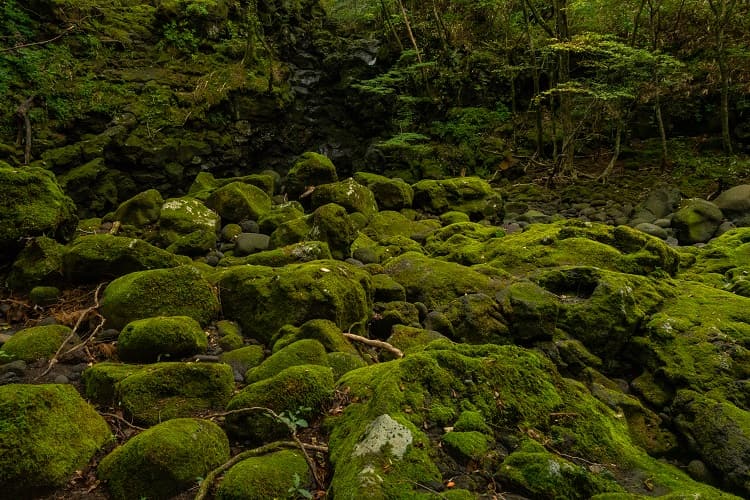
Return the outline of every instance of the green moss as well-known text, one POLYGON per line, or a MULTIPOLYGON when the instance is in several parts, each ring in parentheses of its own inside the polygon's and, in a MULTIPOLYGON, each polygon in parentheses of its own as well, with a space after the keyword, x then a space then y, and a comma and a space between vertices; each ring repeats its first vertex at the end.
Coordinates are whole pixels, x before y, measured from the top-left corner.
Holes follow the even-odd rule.
POLYGON ((300 218, 304 216, 304 210, 298 202, 288 202, 280 205, 276 205, 266 214, 260 218, 258 222, 261 232, 265 234, 271 234, 283 223, 300 218))
POLYGON ((142 366, 110 362, 101 362, 95 364, 84 371, 82 375, 82 380, 84 387, 84 393, 87 398, 99 404, 108 406, 117 403, 117 384, 121 381, 140 370, 142 366))
POLYGON ((452 431, 447 433, 443 436, 442 441, 447 451, 459 461, 464 462, 471 460, 478 461, 491 450, 492 440, 485 434, 475 431, 452 431))
POLYGON ((345 208, 348 213, 358 212, 364 215, 365 219, 369 220, 374 214, 378 212, 378 206, 371 190, 356 181, 352 177, 343 181, 319 185, 313 192, 311 198, 311 202, 313 209, 330 203, 334 203, 345 208))
POLYGON ((118 172, 109 168, 106 164, 104 158, 99 157, 70 170, 59 178, 60 186, 77 205, 79 214, 81 217, 105 213, 117 207, 118 203, 118 172))
POLYGON ((358 172, 353 176, 357 182, 366 186, 371 190, 380 209, 385 210, 399 210, 403 208, 410 208, 412 204, 414 193, 410 185, 400 178, 391 178, 367 172, 358 172))
POLYGON ((262 346, 256 345, 250 345, 227 352, 222 353, 220 357, 221 361, 231 366, 235 373, 242 377, 246 371, 251 368, 257 366, 263 361, 265 354, 262 346))
POLYGON ((279 330, 272 340, 273 350, 275 352, 293 343, 303 339, 313 339, 321 343, 327 352, 345 352, 354 354, 358 353, 352 344, 343 335, 341 328, 331 321, 324 319, 313 319, 304 323, 298 328, 291 325, 286 325, 279 330))
MULTIPOLYGON (((333 395, 334 386, 331 368, 317 365, 298 365, 286 369, 271 377, 249 385, 236 394, 227 405, 227 410, 254 407, 268 408, 279 414, 290 411, 300 417, 308 420, 321 414, 333 395)), ((269 442, 289 435, 287 426, 262 412, 255 411, 228 415, 226 420, 228 430, 238 436, 246 438, 254 442, 269 442)))
POLYGON ((300 263, 324 259, 331 259, 332 257, 327 243, 319 241, 303 241, 272 250, 263 251, 243 257, 225 257, 221 259, 218 266, 229 267, 247 264, 272 267, 282 267, 289 264, 300 263))
POLYGON ((267 174, 252 174, 243 176, 217 179, 209 172, 199 172, 188 190, 188 195, 196 198, 202 201, 206 201, 211 194, 217 189, 233 182, 240 182, 252 185, 259 188, 265 192, 268 196, 272 196, 275 191, 275 177, 267 174))
POLYGON ((290 198, 296 199, 305 191, 308 186, 317 186, 337 181, 338 179, 334 165, 327 157, 313 152, 305 152, 290 169, 287 175, 285 185, 290 198))
POLYGON ((125 362, 151 362, 167 358, 178 359, 182 357, 205 352, 208 346, 208 340, 199 323, 192 318, 185 316, 174 316, 170 317, 154 317, 130 322, 122 330, 118 338, 118 355, 125 362))
POLYGON ((58 243, 54 239, 43 236, 39 236, 28 241, 26 245, 13 263, 7 281, 8 287, 13 290, 29 290, 34 287, 42 284, 55 285, 62 284, 63 280, 62 271, 62 262, 64 251, 64 246, 58 243))
POLYGON ((188 255, 204 254, 215 247, 217 239, 216 234, 219 228, 220 222, 219 216, 196 199, 188 197, 168 199, 161 208, 159 219, 159 238, 162 243, 171 247, 167 250, 188 255), (177 252, 173 247, 178 246, 182 247, 182 251, 177 252), (187 244, 193 240, 192 245, 187 244))
MULTIPOLYGON (((61 346, 65 340, 71 333, 71 329, 63 325, 48 325, 33 327, 18 331, 5 342, 2 347, 3 352, 15 358, 29 362, 35 361, 42 358, 49 358, 53 356, 61 346)), ((78 341, 77 335, 71 339, 71 345, 78 341)))
POLYGON ((703 248, 694 250, 693 261, 688 263, 686 270, 691 273, 700 274, 714 273, 724 275, 735 269, 741 269, 750 266, 750 261, 747 256, 750 248, 750 227, 744 227, 731 230, 712 240, 703 248))
POLYGON ((11 384, 0 386, 0 487, 7 498, 21 498, 37 496, 53 488, 62 487, 69 481, 76 471, 84 469, 95 453, 111 439, 109 427, 102 417, 84 401, 71 385, 37 385, 11 384))
POLYGON ((76 209, 72 200, 62 192, 52 173, 37 167, 13 168, 0 161, 0 246, 3 254, 13 255, 19 248, 19 242, 24 238, 42 235, 53 236, 57 239, 67 240, 73 235, 77 222, 76 209))
POLYGON ((444 213, 440 215, 440 220, 443 225, 449 225, 457 223, 462 223, 469 222, 470 218, 467 214, 463 212, 454 211, 450 211, 444 213))
POLYGON ((365 362, 359 354, 347 352, 330 352, 326 354, 328 366, 332 368, 334 381, 336 381, 344 374, 350 371, 366 366, 365 362))
POLYGON ((131 321, 156 316, 189 316, 205 326, 218 313, 219 303, 212 287, 201 275, 198 270, 190 266, 182 266, 170 269, 144 271, 128 274, 113 281, 106 287, 101 303, 101 311, 111 328, 121 328, 131 321))
POLYGON ((114 220, 119 221, 123 224, 141 227, 150 224, 156 223, 159 218, 161 209, 164 201, 159 191, 155 189, 151 189, 146 191, 139 193, 120 204, 114 214, 114 220))
POLYGON ((437 215, 450 211, 460 211, 468 214, 472 220, 479 220, 485 218, 490 218, 494 220, 502 220, 503 214, 503 204, 501 196, 493 190, 489 183, 477 177, 462 177, 458 178, 439 180, 422 180, 413 185, 414 193, 413 206, 432 214, 437 215))
POLYGON ((265 215, 270 211, 272 203, 270 197, 258 187, 238 181, 230 183, 219 188, 210 195, 206 201, 206 206, 216 211, 221 217, 224 222, 239 222, 245 220, 257 220, 265 215))
POLYGON ((297 243, 309 241, 317 239, 313 237, 308 237, 310 230, 310 217, 303 216, 285 221, 279 224, 273 231, 270 238, 270 246, 273 248, 285 247, 297 243))
POLYGON ((35 305, 43 307, 51 305, 57 302, 61 296, 61 292, 59 288, 50 286, 36 286, 29 293, 29 300, 35 305))
POLYGON ((467 294, 483 292, 491 292, 500 286, 486 276, 459 264, 437 260, 414 252, 409 252, 387 262, 384 267, 385 272, 405 288, 407 300, 411 302, 422 302, 430 309, 435 309, 446 304, 455 298, 467 294))
POLYGON ((380 212, 373 217, 366 228, 363 232, 375 241, 380 241, 391 237, 400 236, 409 238, 416 235, 425 236, 440 228, 439 221, 430 219, 417 221, 411 220, 399 212, 385 210, 380 212))
POLYGON ((350 247, 356 236, 357 232, 345 209, 339 205, 331 203, 319 207, 313 212, 308 221, 309 229, 305 239, 322 241, 327 243, 333 257, 337 259, 342 260, 350 255, 350 247))
POLYGON ((447 304, 441 311, 443 315, 450 323, 453 337, 457 340, 470 343, 486 343, 501 344, 510 343, 512 339, 507 320, 503 317, 501 309, 494 297, 481 293, 463 295, 447 304))
POLYGON ((327 366, 327 360, 326 351, 322 344, 316 340, 310 339, 300 340, 282 348, 263 361, 259 366, 251 368, 245 373, 245 382, 249 384, 272 377, 283 370, 292 366, 303 365, 316 365, 327 366))
POLYGON ((374 289, 374 300, 378 302, 406 301, 405 289, 391 277, 385 274, 377 274, 372 276, 372 280, 374 289))
POLYGON ((114 278, 138 271, 174 267, 184 262, 172 254, 147 243, 141 239, 114 236, 109 234, 97 234, 79 237, 70 245, 66 249, 62 259, 63 269, 66 279, 76 283, 83 283, 100 281, 104 278, 114 278))
POLYGON ((323 260, 291 265, 278 269, 259 266, 243 266, 226 270, 219 279, 219 285, 222 291, 222 308, 226 318, 236 320, 241 326, 245 335, 266 343, 270 341, 273 334, 286 324, 300 325, 311 319, 330 319, 341 329, 348 329, 355 324, 362 324, 369 316, 372 306, 370 277, 365 271, 338 261, 323 260))
POLYGON ((218 343, 223 351, 230 351, 244 347, 244 341, 239 326, 234 322, 226 320, 221 320, 216 323, 217 331, 219 338, 218 343))
POLYGON ((169 498, 194 485, 200 477, 205 477, 207 473, 229 459, 229 442, 220 427, 210 421, 194 419, 174 419, 155 426, 134 437, 102 459, 97 470, 100 479, 107 481, 107 486, 114 499, 127 499, 145 497, 156 499, 164 499, 169 498))
POLYGON ((462 411, 454 425, 454 430, 459 432, 470 431, 475 431, 485 433, 492 433, 491 429, 487 424, 483 415, 477 411, 465 410, 467 411, 462 411))
POLYGON ((185 363, 169 362, 150 365, 146 366, 123 379, 116 385, 116 391, 120 405, 136 421, 151 425, 170 419, 190 416, 206 410, 218 410, 223 408, 231 396, 234 388, 234 377, 231 369, 228 365, 219 363, 185 363))
POLYGON ((299 451, 284 450, 262 456, 249 458, 238 463, 227 472, 218 487, 216 494, 217 500, 262 500, 270 498, 288 498, 295 493, 294 488, 311 488, 307 463, 299 451))
POLYGON ((514 338, 524 340, 548 338, 552 338, 558 325, 558 319, 561 305, 558 296, 531 282, 521 281, 512 284, 500 292, 496 298, 501 305, 502 313, 510 322, 511 333, 514 338))

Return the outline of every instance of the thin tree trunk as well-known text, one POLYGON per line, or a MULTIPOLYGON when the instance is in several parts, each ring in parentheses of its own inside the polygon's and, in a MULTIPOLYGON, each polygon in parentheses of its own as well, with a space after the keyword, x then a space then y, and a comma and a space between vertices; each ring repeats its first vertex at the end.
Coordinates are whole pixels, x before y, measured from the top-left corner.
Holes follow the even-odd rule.
POLYGON ((27 165, 30 163, 31 155, 32 136, 31 123, 29 113, 32 107, 35 96, 31 96, 22 103, 16 110, 16 117, 18 124, 18 131, 17 142, 19 146, 22 135, 22 130, 25 132, 24 137, 25 148, 24 149, 24 164, 27 165))
POLYGON ((602 183, 606 183, 613 170, 619 156, 621 148, 621 140, 623 127, 624 123, 622 118, 618 118, 615 135, 615 145, 613 154, 605 170, 601 173, 597 179, 601 181, 602 183))
MULTIPOLYGON (((562 151, 560 151, 559 164, 559 173, 562 174, 568 173, 575 178, 575 172, 573 168, 574 149, 573 134, 572 107, 571 97, 567 92, 562 92, 559 97, 560 99, 560 119, 562 127, 563 137, 562 151)), ((558 37, 561 41, 569 41, 567 13, 567 0, 553 0, 556 16, 556 29, 558 37)), ((566 51, 562 51, 559 56, 558 65, 558 83, 563 84, 569 82, 570 72, 570 54, 566 51)))
POLYGON ((401 52, 403 52, 404 48, 402 43, 393 25, 390 20, 390 14, 385 3, 385 0, 380 0, 382 11, 383 16, 385 21, 392 33, 394 38, 398 45, 401 52))
POLYGON ((536 131, 536 156, 541 159, 543 152, 543 128, 541 100, 539 99, 540 89, 540 77, 534 42, 530 27, 530 22, 526 2, 522 2, 522 6, 526 30, 526 34, 528 38, 530 57, 531 57, 532 71, 533 89, 534 95, 537 100, 535 113, 536 131))
POLYGON ((663 121, 660 94, 658 87, 657 88, 655 107, 655 112, 660 136, 661 146, 661 169, 664 173, 668 164, 668 146, 665 126, 663 121))

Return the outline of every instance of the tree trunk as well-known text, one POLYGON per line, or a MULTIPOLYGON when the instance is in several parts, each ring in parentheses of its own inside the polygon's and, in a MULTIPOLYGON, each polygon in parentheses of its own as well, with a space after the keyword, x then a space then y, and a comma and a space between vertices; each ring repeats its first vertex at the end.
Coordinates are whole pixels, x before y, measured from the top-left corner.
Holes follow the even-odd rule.
MULTIPOLYGON (((566 92, 559 93, 560 109, 560 119, 563 135, 563 141, 559 159, 559 174, 569 174, 573 177, 576 176, 573 167, 574 149, 573 132, 572 107, 571 96, 566 92)), ((553 5, 555 9, 556 29, 557 36, 560 41, 569 41, 569 37, 567 13, 567 0, 554 0, 553 5)), ((561 51, 558 58, 558 84, 564 84, 568 82, 570 77, 570 54, 566 51, 561 51)))
POLYGON ((623 127, 624 123, 622 118, 618 118, 615 135, 615 145, 613 154, 607 166, 603 172, 598 176, 597 180, 601 181, 602 183, 606 183, 613 170, 620 153, 621 147, 621 140, 623 127))
POLYGON ((382 14, 386 23, 391 31, 393 36, 399 47, 400 52, 403 52, 404 48, 402 43, 393 25, 390 20, 390 14, 385 3, 385 0, 381 0, 381 4, 382 14))
POLYGON ((16 116, 18 127, 17 144, 20 145, 23 135, 25 144, 24 153, 24 164, 27 165, 30 163, 31 155, 32 135, 30 118, 29 113, 32 107, 35 96, 31 96, 22 103, 16 110, 16 116))
POLYGON ((717 60, 719 68, 721 83, 721 95, 720 116, 722 131, 722 144, 724 153, 728 155, 733 153, 732 148, 729 118, 729 81, 730 77, 727 58, 726 47, 726 28, 736 4, 736 0, 709 0, 709 6, 714 16, 714 32, 716 47, 717 60))

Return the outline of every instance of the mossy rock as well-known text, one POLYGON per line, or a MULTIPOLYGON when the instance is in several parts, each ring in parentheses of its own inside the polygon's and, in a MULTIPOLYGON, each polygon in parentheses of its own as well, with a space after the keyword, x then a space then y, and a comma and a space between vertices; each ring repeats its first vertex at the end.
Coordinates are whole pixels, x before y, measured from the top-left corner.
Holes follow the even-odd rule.
POLYGON ((271 210, 272 200, 263 190, 252 185, 241 182, 233 182, 214 191, 206 201, 206 206, 216 211, 221 217, 224 222, 238 222, 249 219, 257 221, 271 210))
POLYGON ((332 491, 346 497, 389 498, 419 491, 406 485, 427 479, 443 481, 433 460, 440 460, 439 443, 419 431, 434 425, 450 425, 462 409, 478 412, 494 434, 487 436, 511 450, 490 446, 488 453, 499 457, 511 452, 499 470, 511 488, 503 491, 523 495, 533 492, 541 497, 552 497, 564 490, 573 499, 604 492, 649 495, 647 486, 660 494, 698 495, 722 499, 722 493, 710 486, 693 481, 677 468, 652 458, 631 439, 628 424, 621 416, 596 398, 580 383, 561 377, 552 363, 540 354, 514 346, 452 344, 446 341, 435 341, 419 352, 413 352, 401 359, 346 372, 338 381, 338 390, 345 390, 353 401, 340 416, 327 422, 331 435, 329 442, 333 470, 332 491), (365 459, 353 453, 373 419, 386 413, 404 426, 409 426, 415 443, 407 448, 402 461, 365 459), (561 456, 583 457, 603 466, 592 470, 568 461, 561 456), (634 488, 632 478, 641 478, 634 488), (379 477, 384 481, 370 481, 379 477))
POLYGON ((159 218, 159 240, 172 252, 187 255, 201 255, 215 248, 220 221, 218 214, 208 208, 199 200, 187 197, 169 199, 162 205, 159 218))
POLYGON ((506 458, 500 467, 499 472, 500 477, 514 486, 541 498, 553 498, 586 499, 601 493, 624 493, 625 489, 616 483, 612 474, 608 470, 601 473, 595 473, 580 465, 553 454, 536 442, 526 442, 519 450, 515 451, 506 458))
POLYGON ((716 232, 724 217, 720 209, 715 205, 707 200, 699 199, 690 199, 684 201, 681 205, 680 209, 674 213, 671 222, 677 238, 682 244, 687 244, 704 243, 710 240, 716 232))
POLYGON ((431 219, 421 220, 414 220, 410 219, 398 212, 385 210, 380 212, 373 217, 363 232, 369 237, 377 242, 396 236, 422 238, 439 229, 441 225, 439 221, 431 219))
MULTIPOLYGON (((316 365, 300 365, 287 368, 273 376, 246 386, 229 401, 227 410, 255 407, 272 409, 277 415, 284 412, 288 415, 294 414, 298 418, 310 419, 320 415, 333 396, 334 384, 331 367, 316 365)), ((228 414, 226 421, 227 429, 236 436, 245 438, 255 443, 269 442, 289 435, 289 430, 287 426, 262 411, 228 414)))
POLYGON ((6 283, 10 289, 25 291, 39 285, 59 285, 63 284, 62 264, 65 247, 53 239, 45 236, 39 236, 28 241, 13 263, 6 283))
POLYGON ((673 276, 677 271, 680 263, 680 256, 675 250, 659 239, 625 226, 612 227, 601 224, 572 220, 548 224, 534 224, 526 231, 487 241, 484 250, 486 258, 498 267, 516 274, 526 273, 540 267, 553 267, 569 265, 587 265, 634 274, 648 274, 654 272, 665 272, 673 276))
POLYGON ((200 325, 195 319, 185 316, 162 317, 147 318, 130 322, 122 330, 118 338, 117 348, 120 359, 126 362, 154 362, 161 359, 175 359, 205 352, 208 346, 208 341, 206 335, 200 325))
POLYGON ((119 221, 123 224, 139 227, 143 227, 147 225, 156 223, 159 219, 160 213, 164 200, 160 192, 154 188, 149 190, 139 193, 120 204, 113 216, 114 220, 119 221))
POLYGON ((11 168, 7 163, 0 161, 0 250, 0 256, 11 259, 20 249, 20 243, 25 238, 43 235, 51 236, 60 241, 68 241, 73 235, 78 221, 75 204, 61 189, 52 173, 39 167, 26 167, 19 169, 11 168))
POLYGON ((366 366, 366 363, 359 354, 347 352, 329 352, 327 355, 327 362, 333 372, 333 378, 335 382, 344 374, 350 371, 366 366))
POLYGON ((667 296, 675 293, 661 282, 640 276, 624 274, 591 267, 569 267, 552 270, 543 270, 532 277, 537 284, 560 298, 556 326, 580 341, 594 354, 609 359, 616 358, 633 336, 637 334, 643 323, 652 314, 658 311, 667 296))
POLYGON ((750 261, 748 257, 750 250, 750 226, 731 230, 712 240, 702 248, 695 251, 694 259, 689 266, 685 266, 684 271, 697 274, 717 273, 723 277, 736 270, 741 272, 750 269, 750 261))
POLYGON ((258 221, 260 231, 265 234, 271 234, 283 223, 300 218, 304 216, 304 209, 301 204, 293 201, 273 206, 270 211, 263 216, 258 221))
POLYGON ((750 412, 738 408, 730 403, 714 399, 689 390, 683 390, 678 392, 672 407, 675 423, 682 436, 686 439, 692 450, 696 452, 707 465, 720 472, 725 487, 746 497, 750 496, 750 463, 747 458, 750 454, 750 412))
POLYGON ((384 267, 384 271, 405 288, 407 301, 412 302, 422 302, 430 309, 436 309, 463 295, 477 293, 493 293, 500 289, 500 284, 490 278, 467 267, 454 263, 431 258, 415 252, 409 252, 389 260, 384 267))
POLYGON ((84 371, 82 375, 82 380, 84 387, 84 395, 89 399, 101 405, 110 406, 117 403, 117 384, 126 378, 141 370, 141 365, 135 365, 112 362, 101 362, 95 364, 84 371))
POLYGON ((477 177, 462 177, 442 180, 422 180, 413 185, 414 195, 413 207, 437 215, 450 211, 460 211, 468 214, 473 221, 487 219, 502 221, 504 213, 502 197, 492 189, 489 183, 477 177))
POLYGON ((258 345, 249 345, 231 351, 222 353, 220 356, 221 361, 229 365, 232 369, 235 375, 235 380, 244 381, 244 374, 250 369, 260 364, 266 356, 266 354, 262 346, 258 345))
POLYGON ((330 203, 334 203, 345 208, 348 213, 360 212, 368 221, 378 210, 378 206, 371 190, 356 181, 352 177, 343 181, 316 186, 311 196, 311 202, 312 208, 317 208, 330 203))
POLYGON ((218 343, 221 349, 226 352, 241 348, 244 346, 244 340, 239 326, 236 322, 225 320, 221 320, 216 323, 217 333, 219 338, 218 343))
POLYGON ((498 344, 511 343, 512 338, 507 320, 503 315, 501 307, 493 297, 482 293, 464 295, 448 303, 441 311, 450 322, 455 340, 470 343, 489 343, 498 344))
POLYGON ((320 154, 312 152, 306 152, 298 159, 290 169, 286 177, 285 184, 286 191, 291 199, 298 199, 301 194, 310 186, 317 186, 338 181, 338 177, 334 166, 330 159, 320 154))
POLYGON ((59 288, 51 286, 36 286, 29 291, 29 299, 35 306, 46 307, 55 304, 61 297, 62 293, 59 288))
POLYGON ((385 302, 375 303, 373 318, 370 323, 370 335, 374 337, 384 339, 391 335, 392 329, 395 325, 413 326, 419 325, 419 312, 417 307, 411 303, 403 301, 391 301, 385 302))
POLYGON ((497 294, 496 298, 501 305, 503 316, 509 320, 511 333, 513 338, 523 341, 545 339, 551 339, 557 327, 558 315, 561 307, 559 297, 553 293, 546 290, 535 283, 527 281, 521 281, 512 284, 497 294))
POLYGON ((180 266, 175 268, 144 271, 128 274, 113 281, 105 289, 101 303, 101 311, 110 328, 122 328, 132 321, 157 316, 188 316, 205 325, 216 316, 219 310, 219 302, 211 285, 205 280, 197 269, 191 266, 180 266))
POLYGON ((485 434, 477 431, 452 431, 445 434, 442 439, 443 444, 447 452, 460 462, 465 463, 471 461, 480 462, 482 458, 490 452, 493 440, 485 434))
POLYGON ((485 243, 494 238, 501 238, 506 234, 500 227, 488 226, 472 222, 458 222, 437 230, 428 235, 424 246, 425 250, 429 255, 465 265, 473 265, 485 263, 489 260, 485 243))
POLYGON ((352 243, 356 237, 357 232, 352 222, 345 209, 339 205, 331 203, 318 207, 311 215, 308 221, 309 226, 309 230, 306 236, 306 240, 316 240, 326 242, 333 257, 342 260, 350 255, 350 248, 352 243))
POLYGON ((263 251, 243 257, 225 257, 220 260, 218 265, 224 267, 229 267, 248 264, 272 267, 282 267, 290 264, 307 262, 315 260, 331 259, 332 257, 327 243, 319 241, 303 241, 272 250, 263 251))
POLYGON ((381 210, 399 210, 403 208, 411 208, 413 200, 414 194, 412 187, 403 180, 399 178, 391 178, 368 172, 358 172, 353 176, 357 182, 366 186, 371 190, 377 203, 381 210))
POLYGON ((114 499, 122 500, 136 498, 167 499, 195 485, 200 478, 229 459, 230 452, 228 439, 220 427, 210 421, 186 418, 170 420, 155 426, 139 434, 117 448, 101 460, 97 472, 98 477, 106 483, 109 491, 114 499))
POLYGON ((111 432, 105 420, 69 385, 37 385, 11 384, 0 386, 0 487, 5 498, 31 498, 66 485, 76 472, 84 469, 93 457, 111 438, 111 432))
POLYGON ((154 246, 140 239, 116 236, 108 234, 96 234, 83 236, 78 238, 66 248, 62 258, 63 271, 66 279, 73 283, 86 283, 99 281, 109 278, 116 278, 133 272, 154 269, 172 268, 185 262, 169 252, 154 246))
POLYGON ((169 419, 192 416, 207 410, 221 410, 229 400, 234 389, 234 376, 230 367, 222 363, 195 363, 164 362, 146 366, 121 380, 115 388, 119 404, 134 420, 150 426, 169 419))
POLYGON ((306 339, 310 339, 320 342, 327 352, 346 352, 356 354, 358 350, 343 335, 342 329, 331 320, 323 319, 313 319, 303 323, 299 328, 292 325, 284 325, 274 336, 271 341, 274 353, 300 340, 306 339))
POLYGON ((446 339, 446 337, 438 332, 410 326, 400 325, 394 325, 390 336, 386 341, 403 352, 407 353, 421 350, 433 341, 441 339, 446 339))
POLYGON ((259 366, 251 368, 245 373, 245 382, 249 384, 272 377, 283 370, 292 366, 303 365, 316 365, 327 366, 327 360, 326 351, 322 344, 316 340, 310 339, 303 339, 295 342, 279 350, 264 360, 259 366))
POLYGON ((374 289, 373 295, 376 302, 406 301, 406 295, 404 287, 391 277, 385 274, 376 274, 372 276, 372 281, 374 289))
POLYGON ((299 451, 283 450, 264 455, 245 459, 239 462, 227 471, 217 488, 216 495, 216 500, 263 500, 271 498, 288 498, 296 493, 297 488, 306 489, 312 489, 311 479, 306 460, 299 451))
MULTIPOLYGON (((43 358, 50 358, 55 354, 72 331, 69 327, 62 325, 47 325, 33 327, 21 330, 10 337, 2 346, 2 352, 13 357, 24 361, 31 362, 43 358)), ((74 345, 78 340, 78 336, 73 336, 69 344, 74 345)))
POLYGON ((311 319, 330 319, 341 329, 348 329, 353 325, 361 325, 368 319, 372 306, 371 278, 365 271, 345 263, 327 260, 291 265, 282 268, 272 268, 260 266, 243 266, 229 269, 220 276, 218 284, 222 291, 222 306, 225 317, 237 321, 243 329, 244 335, 268 343, 281 326, 289 324, 298 326, 311 319))
POLYGON ((104 158, 99 157, 65 172, 58 180, 62 189, 66 192, 77 205, 79 216, 84 217, 89 217, 108 212, 116 208, 118 204, 118 183, 121 174, 107 165, 104 158))
POLYGON ((461 412, 454 425, 454 430, 460 432, 475 431, 491 435, 492 429, 487 424, 483 416, 480 412, 471 410, 466 410, 461 412))
POLYGON ((746 410, 750 410, 750 387, 739 382, 750 378, 750 350, 746 347, 750 341, 750 299, 694 282, 680 281, 671 284, 672 293, 666 300, 660 311, 651 315, 645 326, 645 335, 635 339, 633 352, 637 353, 636 361, 644 368, 657 375, 663 390, 686 387, 702 393, 712 393, 714 397, 729 400, 746 410))
POLYGON ((316 240, 316 237, 309 237, 310 229, 310 216, 304 216, 297 218, 288 220, 280 224, 272 232, 269 244, 271 248, 278 248, 288 246, 296 243, 305 242, 308 240, 316 240))
POLYGON ((205 202, 214 191, 221 187, 234 182, 240 182, 252 185, 259 188, 265 192, 268 196, 272 196, 275 191, 275 180, 273 176, 265 174, 252 174, 244 176, 216 179, 210 172, 199 172, 188 190, 188 195, 205 202))

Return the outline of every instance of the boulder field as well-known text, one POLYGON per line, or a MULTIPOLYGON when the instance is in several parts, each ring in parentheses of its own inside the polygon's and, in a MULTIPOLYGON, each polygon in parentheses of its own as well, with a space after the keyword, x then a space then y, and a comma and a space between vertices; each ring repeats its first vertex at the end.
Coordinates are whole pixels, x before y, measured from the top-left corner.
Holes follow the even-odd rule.
MULTIPOLYGON (((50 172, 37 168, 13 168, 0 162, 0 200, 21 200, 0 210, 4 282, 16 302, 29 301, 27 318, 10 320, 0 339, 0 489, 22 499, 72 491, 75 480, 89 474, 97 498, 191 498, 205 492, 217 499, 310 498, 321 490, 334 499, 389 498, 747 498, 750 494, 750 222, 749 186, 735 186, 714 201, 684 199, 668 188, 656 188, 635 206, 587 200, 562 204, 528 186, 498 188, 475 176, 409 183, 365 172, 340 180, 333 164, 317 153, 306 153, 290 169, 284 183, 267 173, 221 180, 201 172, 185 196, 165 199, 156 189, 141 192, 101 218, 78 220, 75 207, 50 172), (88 290, 88 302, 66 311, 73 291, 88 290)), ((3 300, 8 319, 12 302, 3 300)))

